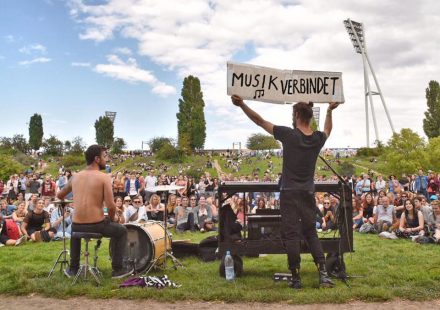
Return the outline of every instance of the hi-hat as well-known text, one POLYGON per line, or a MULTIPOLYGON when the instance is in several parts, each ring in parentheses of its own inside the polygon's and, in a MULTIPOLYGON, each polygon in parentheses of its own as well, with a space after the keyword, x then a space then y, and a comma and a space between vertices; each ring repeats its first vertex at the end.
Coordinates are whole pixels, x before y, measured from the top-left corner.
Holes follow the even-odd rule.
POLYGON ((184 186, 170 185, 159 185, 157 186, 146 188, 147 191, 152 192, 164 191, 179 190, 185 188, 184 186))

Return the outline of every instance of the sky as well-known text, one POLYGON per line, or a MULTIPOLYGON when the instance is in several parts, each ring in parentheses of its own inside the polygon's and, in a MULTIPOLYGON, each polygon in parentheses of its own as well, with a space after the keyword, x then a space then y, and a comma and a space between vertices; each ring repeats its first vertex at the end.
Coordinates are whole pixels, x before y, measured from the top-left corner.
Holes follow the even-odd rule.
MULTIPOLYGON (((426 106, 425 90, 430 80, 440 80, 440 0, 410 1, 366 0, 362 1, 336 0, 283 0, 187 1, 113 0, 0 0, 0 136, 28 135, 28 124, 31 114, 42 114, 45 138, 52 134, 64 141, 79 136, 89 145, 95 142, 94 121, 108 111, 116 111, 115 136, 124 138, 129 149, 141 149, 142 143, 156 137, 178 137, 176 116, 183 80, 188 74, 200 78, 204 98, 207 133, 205 148, 231 148, 234 142, 245 144, 251 134, 265 132, 247 118, 241 110, 232 105, 226 91, 226 62, 231 61, 281 69, 329 71, 342 72, 345 102, 333 112, 333 130, 326 147, 366 147, 366 123, 364 97, 364 74, 361 54, 356 54, 342 22, 347 18, 364 23, 367 49, 395 129, 410 128, 423 136, 423 119, 426 106)), ((249 101, 248 105, 274 124, 291 126, 292 106, 249 101)), ((373 105, 377 121, 379 140, 387 142, 392 132, 379 96, 373 96, 373 105)), ((321 109, 320 127, 323 127, 326 104, 317 104, 321 109)), ((370 113, 370 145, 376 139, 370 113)), ((371 90, 377 90, 370 74, 371 90)))

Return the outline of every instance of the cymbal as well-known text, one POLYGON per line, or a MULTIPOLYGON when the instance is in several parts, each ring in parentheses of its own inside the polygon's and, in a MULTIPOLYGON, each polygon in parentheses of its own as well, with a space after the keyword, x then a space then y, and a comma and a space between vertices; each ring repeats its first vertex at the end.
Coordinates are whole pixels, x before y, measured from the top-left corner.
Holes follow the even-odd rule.
POLYGON ((157 186, 146 188, 146 190, 152 192, 164 191, 177 190, 185 188, 183 187, 185 186, 169 185, 159 185, 157 186))
POLYGON ((64 204, 64 205, 66 204, 73 203, 73 200, 70 200, 66 199, 64 200, 55 200, 51 203, 58 205, 56 204, 60 205, 58 204, 64 204))

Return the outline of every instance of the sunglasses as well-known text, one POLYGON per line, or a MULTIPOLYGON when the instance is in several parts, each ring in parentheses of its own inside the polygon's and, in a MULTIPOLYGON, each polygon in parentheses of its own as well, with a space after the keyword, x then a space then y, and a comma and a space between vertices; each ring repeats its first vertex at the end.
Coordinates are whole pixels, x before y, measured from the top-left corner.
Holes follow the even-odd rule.
POLYGON ((134 201, 134 203, 140 203, 140 201, 134 201))
POLYGON ((131 202, 131 200, 123 200, 126 202, 131 202))
POLYGON ((323 203, 324 205, 331 204, 329 202, 325 202, 323 203))

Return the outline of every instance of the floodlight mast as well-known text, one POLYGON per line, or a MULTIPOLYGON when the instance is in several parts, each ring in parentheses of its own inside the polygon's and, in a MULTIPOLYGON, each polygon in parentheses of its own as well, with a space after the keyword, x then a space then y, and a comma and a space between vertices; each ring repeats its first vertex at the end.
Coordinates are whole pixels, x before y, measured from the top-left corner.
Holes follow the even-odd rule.
POLYGON ((105 116, 109 118, 112 122, 113 124, 117 113, 118 112, 105 111, 105 116))
POLYGON ((379 141, 378 129, 376 119, 372 95, 379 95, 391 128, 393 133, 395 132, 393 124, 377 79, 366 49, 365 33, 363 24, 348 19, 344 21, 344 25, 349 35, 356 52, 362 55, 364 74, 364 86, 365 102, 366 124, 366 129, 367 147, 370 147, 369 134, 369 123, 368 100, 370 103, 373 121, 376 137, 376 141, 379 141), (372 91, 370 86, 369 75, 367 69, 367 63, 376 85, 377 91, 372 91))

